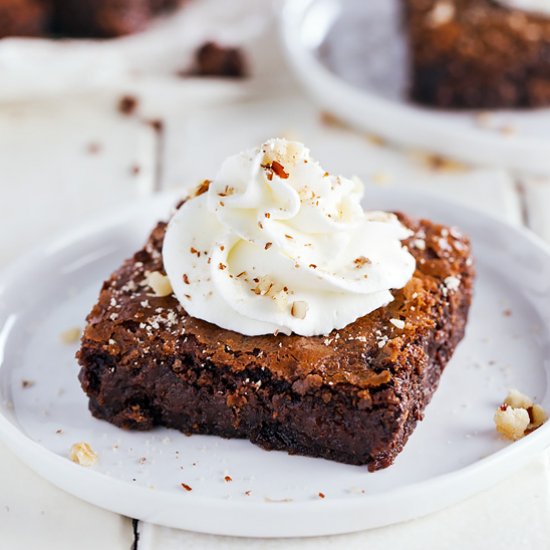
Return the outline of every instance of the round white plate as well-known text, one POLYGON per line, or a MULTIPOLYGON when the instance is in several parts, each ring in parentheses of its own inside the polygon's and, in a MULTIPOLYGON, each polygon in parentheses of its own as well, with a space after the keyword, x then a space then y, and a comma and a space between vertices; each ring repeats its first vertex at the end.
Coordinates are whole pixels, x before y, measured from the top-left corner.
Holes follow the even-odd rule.
POLYGON ((145 433, 127 432, 91 417, 77 379, 78 368, 74 356, 77 346, 61 343, 60 334, 71 327, 80 326, 97 297, 101 282, 127 257, 140 247, 156 220, 166 218, 177 197, 166 194, 142 203, 108 221, 78 232, 41 249, 11 267, 0 282, 0 435, 19 457, 46 479, 84 500, 125 515, 165 525, 211 533, 267 537, 322 535, 366 529, 408 519, 438 510, 490 486, 519 467, 550 443, 550 423, 513 445, 496 436, 492 414, 511 387, 516 387, 550 409, 547 379, 550 368, 550 251, 530 234, 464 208, 421 193, 368 188, 366 207, 399 210, 458 226, 472 238, 479 272, 467 335, 448 366, 425 416, 392 467, 372 474, 365 468, 263 450, 246 441, 204 436, 187 436, 164 428, 145 433), (99 461, 91 469, 76 465, 67 458, 72 443, 86 441, 98 453, 99 461), (182 482, 192 487, 191 493, 182 489, 182 482))
POLYGON ((405 146, 419 147, 468 162, 504 167, 541 175, 550 175, 550 109, 483 112, 438 110, 416 106, 406 98, 409 79, 408 52, 400 11, 401 0, 287 0, 283 11, 281 28, 288 59, 298 79, 323 106, 349 123, 405 146))

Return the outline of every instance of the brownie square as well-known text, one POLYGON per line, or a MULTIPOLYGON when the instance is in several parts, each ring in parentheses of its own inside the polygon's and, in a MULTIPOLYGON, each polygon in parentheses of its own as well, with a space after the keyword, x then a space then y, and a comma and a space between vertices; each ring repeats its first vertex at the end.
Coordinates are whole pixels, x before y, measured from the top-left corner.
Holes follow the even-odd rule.
POLYGON ((401 221, 414 232, 407 245, 417 261, 417 271, 404 289, 394 292, 395 301, 326 336, 303 337, 296 335, 244 336, 189 316, 174 296, 156 297, 147 283, 148 272, 163 271, 161 251, 166 225, 161 222, 153 231, 144 247, 125 263, 103 284, 99 299, 89 315, 78 357, 81 366, 80 380, 93 415, 126 429, 148 430, 159 424, 189 434, 197 433, 247 439, 265 448, 367 466, 371 471, 389 466, 403 447, 437 387, 442 371, 463 336, 471 299, 474 271, 468 240, 453 229, 424 220, 413 220, 401 215, 401 221))
POLYGON ((506 7, 493 0, 402 0, 405 8, 405 23, 408 33, 412 63, 412 79, 411 98, 422 104, 447 108, 501 108, 545 106, 550 104, 550 18, 529 12, 506 7))

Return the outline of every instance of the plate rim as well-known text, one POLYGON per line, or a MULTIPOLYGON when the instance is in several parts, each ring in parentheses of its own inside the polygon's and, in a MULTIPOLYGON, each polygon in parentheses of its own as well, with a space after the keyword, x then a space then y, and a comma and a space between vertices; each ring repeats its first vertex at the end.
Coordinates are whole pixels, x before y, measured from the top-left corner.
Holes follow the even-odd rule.
MULTIPOLYGON (((256 501, 248 502, 227 501, 194 493, 190 500, 184 495, 134 485, 103 473, 83 468, 43 446, 28 436, 18 424, 10 421, 0 407, 0 438, 20 459, 41 476, 74 496, 116 513, 127 515, 130 510, 133 517, 167 526, 223 535, 264 537, 313 536, 347 533, 395 523, 422 516, 446 507, 488 488, 520 468, 550 444, 550 421, 532 434, 464 467, 420 481, 397 487, 381 493, 350 498, 336 497, 322 500, 276 503, 256 501), (185 525, 162 513, 140 510, 133 503, 145 499, 181 512, 192 508, 207 516, 207 512, 218 511, 225 516, 214 529, 208 520, 185 525), (376 505, 387 511, 391 511, 391 503, 397 499, 412 502, 421 488, 426 504, 422 507, 410 507, 410 514, 398 514, 399 520, 388 514, 387 518, 372 525, 366 524, 364 518, 358 519, 358 512, 376 505), (445 487, 451 487, 456 495, 440 506, 438 497, 445 487), (244 513, 252 520, 249 528, 243 530, 236 520, 244 513), (298 525, 288 524, 289 518, 299 513, 309 519, 298 525), (118 494, 107 507, 102 496, 102 491, 118 494), (334 526, 335 513, 351 517, 334 526), (468 487, 475 485, 475 490, 456 491, 461 485, 468 487), (81 491, 84 486, 93 486, 91 490, 81 491), (266 527, 268 518, 272 524, 266 527), (312 532, 311 525, 317 525, 312 532)), ((67 247, 93 235, 130 222, 144 208, 151 208, 151 200, 159 208, 168 210, 184 192, 174 190, 136 201, 119 211, 82 225, 74 231, 67 231, 48 241, 49 245, 36 247, 0 272, 0 301, 17 276, 35 267, 37 258, 54 256, 67 247)), ((434 203, 460 211, 458 216, 475 216, 529 241, 543 254, 550 258, 550 246, 527 228, 510 224, 493 215, 457 203, 426 191, 387 189, 368 187, 382 196, 400 195, 400 199, 417 201, 428 198, 434 203)), ((0 332, 0 339, 6 338, 5 325, 0 332)))

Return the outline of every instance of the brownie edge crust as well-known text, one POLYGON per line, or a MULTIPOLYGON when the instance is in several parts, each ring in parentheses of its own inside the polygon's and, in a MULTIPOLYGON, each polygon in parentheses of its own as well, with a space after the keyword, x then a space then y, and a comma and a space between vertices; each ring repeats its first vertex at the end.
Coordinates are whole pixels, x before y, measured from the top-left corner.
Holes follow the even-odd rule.
POLYGON ((98 302, 90 312, 77 357, 81 366, 79 377, 93 415, 126 429, 148 430, 158 425, 176 429, 188 434, 210 434, 230 438, 246 438, 262 447, 369 467, 371 471, 390 466, 414 429, 436 388, 443 370, 463 336, 472 295, 474 272, 469 240, 453 229, 430 222, 399 217, 414 233, 407 243, 417 262, 416 272, 405 288, 394 292, 394 302, 327 336, 304 337, 296 335, 243 336, 189 316, 174 296, 155 297, 145 281, 148 272, 163 271, 161 249, 166 226, 162 222, 154 229, 144 247, 115 271, 102 287, 98 302))

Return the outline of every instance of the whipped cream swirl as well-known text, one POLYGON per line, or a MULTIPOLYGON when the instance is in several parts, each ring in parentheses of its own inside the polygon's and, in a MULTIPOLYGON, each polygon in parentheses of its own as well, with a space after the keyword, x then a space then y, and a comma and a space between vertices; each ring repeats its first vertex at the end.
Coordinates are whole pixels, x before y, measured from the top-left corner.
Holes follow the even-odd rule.
POLYGON ((310 157, 309 152, 302 144, 273 138, 261 147, 227 158, 206 192, 186 201, 175 214, 168 225, 163 248, 164 265, 176 296, 190 315, 245 335, 257 335, 280 332, 308 336, 325 334, 341 328, 393 300, 391 289, 402 288, 411 278, 415 269, 415 259, 400 242, 411 234, 392 213, 363 211, 361 204, 363 189, 361 181, 330 175, 310 157))

